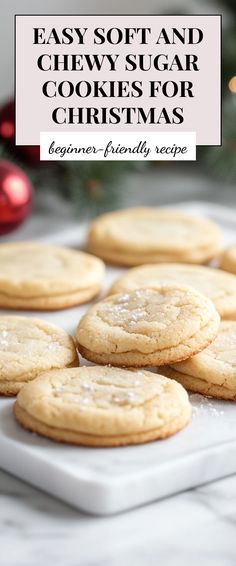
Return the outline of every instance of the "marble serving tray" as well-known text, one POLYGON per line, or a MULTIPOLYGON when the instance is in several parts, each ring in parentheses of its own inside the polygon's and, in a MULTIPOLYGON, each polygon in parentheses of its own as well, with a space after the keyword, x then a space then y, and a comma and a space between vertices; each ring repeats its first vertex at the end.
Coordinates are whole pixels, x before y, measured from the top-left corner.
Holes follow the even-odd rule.
MULTIPOLYGON (((0 398, 0 467, 78 508, 90 513, 104 515, 123 511, 236 472, 236 405, 230 402, 216 401, 194 394, 190 396, 193 404, 193 418, 191 424, 181 432, 169 439, 140 446, 110 449, 84 448, 61 445, 25 431, 18 426, 12 415, 12 407, 14 400, 0 398)), ((225 242, 236 241, 236 220, 232 211, 224 207, 203 203, 184 203, 181 208, 197 214, 203 214, 215 220, 222 226, 225 236, 225 242)), ((88 306, 84 306, 54 313, 30 313, 30 316, 39 316, 63 327, 72 334, 79 319, 88 306)), ((86 227, 71 227, 67 230, 41 239, 55 243, 75 246, 82 243, 86 227)), ((106 287, 111 283, 121 270, 108 267, 107 272, 106 287)))

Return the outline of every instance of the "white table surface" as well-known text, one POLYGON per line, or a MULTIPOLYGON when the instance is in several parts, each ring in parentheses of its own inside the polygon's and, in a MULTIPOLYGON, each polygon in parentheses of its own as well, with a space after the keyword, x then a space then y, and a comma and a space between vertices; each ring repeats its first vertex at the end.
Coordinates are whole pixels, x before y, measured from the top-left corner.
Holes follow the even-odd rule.
POLYGON ((107 518, 100 518, 87 516, 32 488, 7 474, 0 472, 0 520, 1 566, 158 566, 235 566, 236 560, 236 476, 201 487, 135 510, 127 513, 107 518))
MULTIPOLYGON (((3 472, 0 472, 0 566, 91 566, 186 566, 236 566, 236 475, 117 516, 101 518, 87 516, 79 512, 3 472)), ((192 179, 185 174, 182 179, 174 173, 164 178, 159 173, 155 185, 153 175, 145 183, 145 188, 150 185, 149 193, 145 190, 145 203, 155 203, 170 202, 170 193, 175 201, 198 198, 236 205, 236 195, 230 186, 225 186, 222 192, 220 185, 214 186, 212 181, 207 181, 201 174, 192 179)), ((12 239, 17 239, 37 233, 45 225, 56 225, 56 215, 59 226, 64 217, 64 225, 70 221, 69 213, 62 210, 58 204, 54 207, 48 199, 44 206, 43 216, 36 215, 19 231, 14 233, 12 239), (52 220, 53 209, 57 212, 52 220)), ((141 180, 134 180, 137 202, 141 203, 141 180)))

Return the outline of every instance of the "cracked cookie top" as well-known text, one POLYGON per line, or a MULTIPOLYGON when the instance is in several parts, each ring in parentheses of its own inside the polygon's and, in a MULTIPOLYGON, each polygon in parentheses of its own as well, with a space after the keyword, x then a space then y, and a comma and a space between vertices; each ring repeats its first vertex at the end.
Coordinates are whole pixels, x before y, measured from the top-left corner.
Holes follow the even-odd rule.
POLYGON ((38 319, 18 316, 0 316, 0 382, 18 381, 23 382, 34 378, 41 373, 48 370, 73 365, 78 365, 78 359, 75 346, 71 337, 63 330, 53 325, 38 319))
POLYGON ((222 321, 220 325, 219 331, 214 341, 204 350, 190 359, 180 363, 170 365, 179 372, 200 379, 202 379, 207 382, 226 387, 231 388, 236 390, 236 321, 222 321))
POLYGON ((191 409, 187 394, 183 387, 174 381, 162 376, 146 371, 131 371, 118 368, 109 367, 91 366, 50 372, 28 384, 19 394, 17 400, 21 408, 38 420, 51 426, 98 436, 114 436, 141 432, 161 428, 169 421, 176 421, 183 411, 190 415, 191 409))
POLYGON ((163 284, 183 284, 192 286, 212 300, 220 315, 226 318, 234 318, 236 311, 236 278, 233 274, 227 273, 219 269, 215 269, 203 266, 190 265, 178 263, 171 263, 173 264, 146 265, 134 268, 127 271, 118 279, 113 284, 108 294, 113 294, 121 292, 125 293, 139 288, 154 287, 163 284))
MULTIPOLYGON (((189 344, 189 356, 194 347, 198 348, 198 334, 209 326, 213 320, 215 327, 214 333, 211 339, 215 336, 219 321, 219 316, 212 302, 191 287, 178 285, 160 285, 155 288, 139 289, 134 291, 112 295, 91 307, 80 321, 77 331, 77 338, 79 345, 99 353, 124 353, 132 350, 146 354, 179 346, 183 343, 188 346, 188 340, 192 339, 192 344, 189 344), (196 344, 194 345, 194 336, 196 336, 196 344)), ((210 337, 206 344, 210 342, 210 337)))

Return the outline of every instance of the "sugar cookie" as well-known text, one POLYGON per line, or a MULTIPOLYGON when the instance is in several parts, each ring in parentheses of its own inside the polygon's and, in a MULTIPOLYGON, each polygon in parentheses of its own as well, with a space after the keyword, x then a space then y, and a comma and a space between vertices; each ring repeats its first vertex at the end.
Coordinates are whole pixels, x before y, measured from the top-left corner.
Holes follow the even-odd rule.
POLYGON ((228 271, 234 274, 236 274, 236 244, 234 244, 225 249, 222 254, 220 260, 220 266, 222 270, 228 271))
POLYGON ((35 378, 42 372, 57 368, 61 368, 80 365, 73 339, 63 330, 42 320, 27 317, 17 316, 0 316, 0 394, 5 395, 15 395, 25 383, 35 378))
POLYGON ((33 242, 19 242, 21 243, 0 244, 0 307, 18 309, 48 310, 61 309, 85 302, 94 297, 100 290, 104 274, 104 264, 100 259, 76 250, 33 242))
POLYGON ((212 302, 191 287, 176 285, 161 285, 153 289, 141 289, 122 294, 112 295, 91 307, 82 318, 77 329, 77 338, 79 351, 83 357, 96 363, 130 367, 153 367, 183 360, 200 351, 204 348, 215 338, 219 325, 219 316, 212 302))
POLYGON ((139 288, 150 287, 154 287, 161 284, 185 284, 193 287, 212 300, 222 319, 236 319, 236 277, 232 274, 227 273, 223 270, 210 268, 209 267, 192 265, 170 263, 172 264, 162 264, 158 265, 152 264, 140 266, 126 271, 118 280, 114 282, 108 294, 113 294, 121 292, 125 293, 139 288))
POLYGON ((191 406, 186 392, 182 386, 176 382, 165 377, 146 371, 130 371, 109 367, 93 366, 66 370, 55 371, 45 374, 27 385, 19 392, 14 408, 14 414, 21 425, 25 428, 60 442, 91 446, 117 446, 142 443, 167 437, 181 430, 189 421, 191 417, 191 406))
POLYGON ((128 266, 150 263, 171 262, 200 263, 206 263, 219 253, 221 246, 221 237, 219 228, 208 219, 195 217, 181 211, 156 208, 132 208, 102 215, 92 222, 88 235, 87 249, 92 253, 111 263, 128 266))
POLYGON ((217 398, 236 401, 236 321, 223 321, 220 326, 219 333, 213 342, 204 350, 187 361, 166 368, 161 368, 161 372, 181 383, 188 390, 217 398))

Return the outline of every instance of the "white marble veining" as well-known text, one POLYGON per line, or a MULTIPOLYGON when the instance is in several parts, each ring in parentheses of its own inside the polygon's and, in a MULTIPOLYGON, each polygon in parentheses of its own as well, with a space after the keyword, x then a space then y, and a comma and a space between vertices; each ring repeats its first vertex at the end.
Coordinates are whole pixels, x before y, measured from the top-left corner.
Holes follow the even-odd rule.
POLYGON ((1 566, 122 566, 200 566, 235 566, 236 560, 236 477, 232 476, 228 478, 131 511, 127 513, 106 518, 88 517, 33 488, 0 471, 0 530, 1 566))
POLYGON ((54 443, 48 439, 33 435, 21 428, 12 416, 12 400, 0 399, 0 460, 2 468, 84 511, 100 515, 108 515, 129 509, 173 494, 225 476, 236 471, 236 415, 234 403, 207 399, 200 395, 192 394, 191 399, 193 406, 193 417, 191 423, 181 432, 162 442, 152 442, 144 445, 105 449, 68 446, 54 443))

